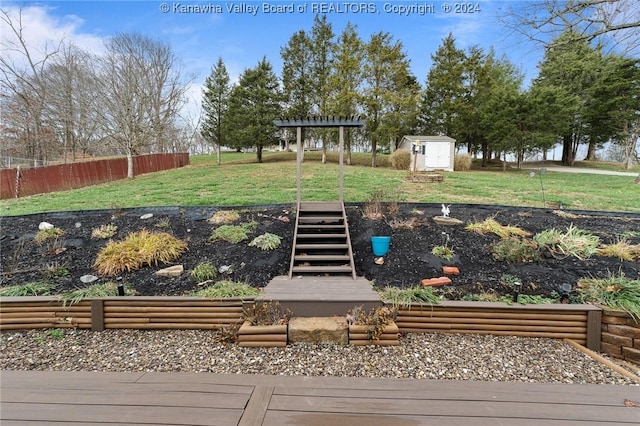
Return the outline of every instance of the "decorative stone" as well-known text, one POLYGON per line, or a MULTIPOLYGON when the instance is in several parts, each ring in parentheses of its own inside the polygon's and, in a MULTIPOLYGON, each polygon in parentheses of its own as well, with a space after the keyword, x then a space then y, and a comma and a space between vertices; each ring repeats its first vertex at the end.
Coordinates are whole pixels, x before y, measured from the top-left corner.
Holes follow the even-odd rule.
POLYGON ((153 217, 153 214, 151 213, 146 213, 148 214, 144 214, 141 216, 140 217, 141 220, 145 220, 149 219, 153 217))
POLYGON ((179 276, 184 272, 184 268, 183 265, 176 265, 166 268, 162 269, 156 272, 156 275, 160 276, 171 277, 175 277, 179 276))
POLYGON ((222 265, 218 270, 219 273, 224 274, 230 274, 233 272, 233 268, 232 265, 222 265))
POLYGON ((88 274, 80 277, 80 281, 83 283, 90 283, 95 281, 98 280, 98 277, 93 275, 88 274))
POLYGON ((38 228, 40 229, 38 230, 44 230, 53 229, 54 227, 54 225, 50 223, 44 221, 40 223, 38 228))
POLYGON ((447 275, 456 275, 456 276, 460 274, 460 271, 458 267, 454 266, 443 266, 443 273, 447 275))
POLYGON ((289 323, 288 340, 292 343, 305 343, 318 344, 331 343, 343 345, 348 344, 348 332, 349 328, 346 318, 342 317, 295 317, 290 319, 289 323))
POLYGON ((452 284, 452 282, 450 278, 446 277, 441 277, 437 278, 423 279, 421 282, 422 286, 435 286, 433 287, 448 285, 452 284))
POLYGON ((384 257, 378 257, 374 259, 374 263, 378 265, 383 265, 385 261, 384 262, 384 257))
POLYGON ((465 223, 461 220, 455 218, 439 216, 436 216, 432 218, 435 222, 441 225, 461 225, 465 223))

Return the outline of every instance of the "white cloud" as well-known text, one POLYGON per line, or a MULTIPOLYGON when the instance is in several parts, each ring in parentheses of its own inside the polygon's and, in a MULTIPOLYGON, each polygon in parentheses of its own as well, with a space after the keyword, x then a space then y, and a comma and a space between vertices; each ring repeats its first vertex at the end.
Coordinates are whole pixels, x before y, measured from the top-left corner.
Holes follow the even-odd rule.
MULTIPOLYGON (((22 28, 22 35, 29 51, 35 61, 41 60, 45 54, 50 53, 58 49, 62 43, 67 44, 73 44, 80 48, 93 53, 101 53, 103 49, 103 38, 93 34, 80 32, 84 22, 81 18, 75 15, 56 16, 52 14, 53 8, 42 6, 30 6, 21 8, 13 6, 3 7, 3 12, 7 14, 17 32, 22 28)), ((2 49, 3 56, 9 57, 18 64, 23 58, 19 53, 10 48, 18 42, 17 37, 5 20, 7 16, 3 16, 0 26, 2 49)))

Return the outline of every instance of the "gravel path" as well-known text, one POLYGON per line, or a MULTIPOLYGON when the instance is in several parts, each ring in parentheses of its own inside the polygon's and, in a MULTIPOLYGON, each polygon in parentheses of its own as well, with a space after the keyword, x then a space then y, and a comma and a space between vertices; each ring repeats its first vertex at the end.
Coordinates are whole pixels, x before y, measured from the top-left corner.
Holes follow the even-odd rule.
POLYGON ((21 370, 144 371, 168 371, 318 376, 331 376, 465 380, 608 384, 635 385, 633 381, 620 375, 559 340, 474 335, 410 334, 403 338, 399 347, 366 347, 323 345, 290 345, 285 348, 240 348, 233 344, 222 343, 218 332, 210 331, 176 330, 165 331, 112 330, 97 333, 86 330, 65 330, 63 336, 47 330, 33 330, 21 332, 2 332, 0 347, 0 369, 21 370))

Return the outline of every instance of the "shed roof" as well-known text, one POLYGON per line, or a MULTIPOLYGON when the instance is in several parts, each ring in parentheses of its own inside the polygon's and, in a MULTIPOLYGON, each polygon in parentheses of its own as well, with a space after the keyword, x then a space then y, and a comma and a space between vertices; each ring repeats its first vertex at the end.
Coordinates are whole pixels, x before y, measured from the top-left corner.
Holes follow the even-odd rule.
POLYGON ((366 123, 365 119, 360 118, 360 116, 348 116, 344 117, 340 116, 310 116, 305 118, 284 118, 274 121, 274 125, 278 127, 362 127, 366 123))
POLYGON ((456 140, 450 137, 446 136, 437 136, 415 135, 406 135, 402 138, 408 140, 412 142, 422 141, 431 142, 456 142, 456 140))

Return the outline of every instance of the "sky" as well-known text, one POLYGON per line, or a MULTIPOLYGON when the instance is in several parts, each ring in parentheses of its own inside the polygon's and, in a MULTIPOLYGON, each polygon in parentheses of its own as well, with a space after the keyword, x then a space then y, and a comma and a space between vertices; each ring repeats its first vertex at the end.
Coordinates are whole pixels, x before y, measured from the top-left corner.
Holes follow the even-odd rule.
MULTIPOLYGON (((499 23, 498 16, 508 8, 525 8, 527 1, 481 0, 464 3, 434 0, 420 1, 395 0, 354 2, 336 1, 317 2, 305 0, 283 1, 230 1, 208 0, 162 1, 150 0, 128 1, 2 1, 2 9, 13 13, 22 6, 22 22, 29 47, 36 52, 44 52, 45 46, 54 47, 63 39, 89 51, 101 53, 103 40, 117 33, 137 32, 170 44, 182 67, 183 74, 190 80, 191 106, 199 105, 202 85, 219 56, 223 59, 233 81, 247 68, 254 68, 264 55, 279 76, 282 68, 280 50, 295 32, 301 30, 310 31, 315 15, 325 13, 336 35, 340 34, 348 22, 356 25, 359 35, 366 42, 372 34, 382 31, 390 33, 396 41, 402 42, 415 76, 423 86, 432 63, 431 58, 448 33, 453 34, 458 48, 465 49, 477 45, 486 50, 493 47, 499 56, 504 55, 525 74, 525 85, 537 75, 536 65, 542 58, 544 49, 515 35, 499 23)), ((1 38, 11 36, 3 26, 1 38)))

